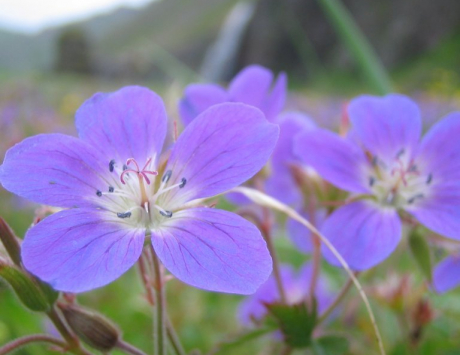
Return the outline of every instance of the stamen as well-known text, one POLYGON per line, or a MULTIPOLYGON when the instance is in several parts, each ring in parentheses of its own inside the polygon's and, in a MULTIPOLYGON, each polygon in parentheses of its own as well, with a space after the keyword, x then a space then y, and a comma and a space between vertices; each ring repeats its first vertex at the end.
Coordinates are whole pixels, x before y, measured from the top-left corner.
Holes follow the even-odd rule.
POLYGON ((158 206, 159 205, 154 205, 154 208, 156 208, 162 216, 169 218, 171 218, 173 214, 171 211, 165 210, 158 206))
POLYGON ((171 218, 173 214, 171 211, 164 210, 160 210, 159 213, 163 216, 169 218, 171 218))
POLYGON ((374 184, 376 180, 373 176, 370 176, 369 179, 369 185, 372 187, 374 184))
POLYGON ((129 167, 125 164, 123 164, 123 171, 127 170, 128 168, 129 167))
POLYGON ((179 184, 179 188, 183 188, 186 184, 187 181, 186 178, 183 177, 181 180, 181 183, 179 184))
POLYGON ((407 200, 407 203, 410 204, 414 203, 415 200, 422 198, 424 198, 424 194, 420 193, 421 194, 416 194, 416 195, 412 197, 407 200))
POLYGON ((427 185, 431 184, 433 177, 432 173, 430 173, 427 178, 426 183, 427 185))
POLYGON ((114 192, 114 187, 110 186, 109 187, 109 192, 112 193, 114 192))
POLYGON ((405 150, 404 148, 403 148, 401 149, 400 149, 396 155, 396 159, 399 159, 403 154, 404 156, 405 150))
POLYGON ((169 171, 165 171, 167 172, 163 175, 162 180, 163 183, 167 183, 171 177, 172 173, 172 171, 171 170, 167 170, 169 171))
POLYGON ((112 172, 114 171, 115 160, 113 158, 111 161, 110 159, 109 166, 109 171, 112 172))
POLYGON ((97 190, 96 194, 99 198, 100 197, 102 196, 102 192, 99 190, 97 190))
POLYGON ((125 218, 129 218, 131 216, 131 212, 127 211, 129 212, 119 213, 117 213, 117 217, 124 219, 125 218))

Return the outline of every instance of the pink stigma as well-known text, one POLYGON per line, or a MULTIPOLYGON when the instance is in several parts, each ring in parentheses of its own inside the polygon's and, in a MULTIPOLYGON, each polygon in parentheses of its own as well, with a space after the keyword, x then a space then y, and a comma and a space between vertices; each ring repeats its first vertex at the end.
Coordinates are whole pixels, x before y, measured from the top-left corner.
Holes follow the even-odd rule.
POLYGON ((139 166, 135 159, 131 158, 127 160, 126 164, 129 168, 130 163, 134 165, 135 169, 131 168, 124 170, 120 176, 120 179, 123 184, 126 184, 124 178, 125 174, 129 173, 133 173, 137 174, 139 178, 143 177, 147 183, 148 184, 152 183, 148 177, 149 174, 154 176, 158 175, 158 171, 153 171, 147 170, 148 165, 151 163, 152 159, 153 158, 149 158, 142 169, 141 171, 139 167, 139 166))

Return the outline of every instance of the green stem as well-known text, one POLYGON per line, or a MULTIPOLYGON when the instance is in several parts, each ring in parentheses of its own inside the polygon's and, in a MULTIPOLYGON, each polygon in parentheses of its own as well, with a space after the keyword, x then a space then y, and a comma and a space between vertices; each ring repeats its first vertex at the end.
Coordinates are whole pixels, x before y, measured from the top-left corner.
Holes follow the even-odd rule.
POLYGON ((176 355, 186 355, 186 353, 182 346, 182 345, 178 336, 172 324, 169 319, 167 319, 166 326, 167 335, 171 345, 176 355))
POLYGON ((155 253, 152 248, 151 253, 152 258, 155 280, 155 284, 154 291, 155 295, 154 316, 154 355, 166 355, 166 320, 165 297, 164 283, 162 267, 155 253))
POLYGON ((318 319, 317 324, 319 324, 323 322, 333 311, 342 301, 346 295, 353 285, 353 281, 350 277, 347 282, 343 287, 339 293, 336 298, 327 309, 322 313, 318 319))
POLYGON ((55 338, 45 334, 36 334, 34 335, 30 335, 26 336, 16 339, 5 345, 0 348, 0 355, 5 355, 9 353, 17 350, 22 347, 33 343, 40 342, 44 342, 49 343, 53 345, 58 346, 64 350, 68 346, 65 342, 57 338, 55 338))
POLYGON ((351 54, 359 65, 369 81, 374 87, 377 93, 382 94, 386 94, 392 91, 392 87, 391 82, 383 66, 362 32, 359 28, 346 8, 339 0, 317 0, 335 28, 337 34, 341 39, 351 54))

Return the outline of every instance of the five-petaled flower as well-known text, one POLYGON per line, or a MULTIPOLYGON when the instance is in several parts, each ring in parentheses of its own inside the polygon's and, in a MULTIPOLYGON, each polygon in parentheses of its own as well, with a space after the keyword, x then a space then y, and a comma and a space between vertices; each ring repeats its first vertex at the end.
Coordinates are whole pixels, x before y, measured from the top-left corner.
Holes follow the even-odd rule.
MULTIPOLYGON (((354 269, 359 270, 370 268, 388 257, 398 244, 401 237, 401 220, 397 212, 403 210, 412 215, 421 223, 435 232, 453 239, 460 239, 460 128, 460 113, 452 113, 431 128, 420 142, 421 126, 420 112, 416 104, 405 96, 393 94, 382 98, 367 96, 358 97, 349 103, 348 112, 352 127, 347 139, 325 130, 317 130, 303 133, 296 137, 294 152, 307 164, 313 167, 326 180, 342 189, 358 195, 355 201, 337 209, 322 225, 321 230, 354 269)), ((323 252, 329 262, 339 266, 338 261, 328 249, 323 252)))
POLYGON ((168 270, 179 279, 193 286, 214 291, 249 294, 267 279, 271 271, 271 259, 264 241, 257 228, 236 214, 202 206, 202 199, 220 194, 252 177, 266 162, 274 147, 278 136, 278 126, 269 123, 258 109, 239 103, 227 103, 211 107, 190 123, 171 149, 167 163, 159 165, 159 156, 166 133, 167 119, 162 100, 149 89, 138 87, 127 87, 110 94, 97 94, 83 104, 76 114, 76 122, 79 138, 58 134, 39 135, 26 139, 9 150, 0 169, 0 182, 8 190, 33 201, 66 209, 47 217, 28 231, 22 246, 22 261, 28 270, 61 291, 81 292, 105 285, 120 276, 134 264, 141 254, 145 241, 149 240, 156 254, 168 270))

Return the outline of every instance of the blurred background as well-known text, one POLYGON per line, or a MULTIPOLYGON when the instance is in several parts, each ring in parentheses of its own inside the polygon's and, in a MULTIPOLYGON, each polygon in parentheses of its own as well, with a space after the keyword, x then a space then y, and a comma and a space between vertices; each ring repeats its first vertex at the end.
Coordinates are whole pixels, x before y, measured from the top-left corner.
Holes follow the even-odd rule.
MULTIPOLYGON (((75 133, 72 116, 82 102, 98 91, 111 91, 128 84, 146 85, 159 93, 165 100, 171 120, 179 120, 176 104, 187 83, 216 81, 224 84, 246 65, 257 63, 279 72, 288 73, 290 93, 287 108, 305 111, 322 126, 336 129, 347 100, 361 93, 380 94, 363 73, 362 66, 318 0, 268 0, 248 1, 226 0, 80 0, 56 1, 0 0, 0 157, 12 145, 29 135, 47 132, 75 133)), ((391 79, 393 90, 410 95, 420 104, 424 121, 428 126, 450 111, 460 109, 460 0, 342 0, 391 79)), ((169 287, 171 316, 188 350, 196 348, 209 352, 213 343, 224 339, 224 334, 240 330, 235 314, 242 297, 209 293, 193 289, 174 281, 169 287)), ((144 299, 135 269, 105 288, 81 296, 81 302, 99 310, 120 324, 126 339, 147 350, 151 342, 151 311, 144 299)), ((379 291, 380 281, 373 279, 368 291, 376 294, 377 319, 383 320, 382 332, 392 354, 410 354, 398 320, 406 304, 398 304, 394 298, 418 292, 410 272, 415 265, 403 260, 404 277, 388 285, 387 292, 379 291)), ((430 295, 429 301, 450 314, 446 317, 437 317, 431 324, 419 354, 459 354, 460 306, 457 293, 442 296, 430 295)), ((0 283, 0 344, 16 337, 49 328, 41 316, 24 311, 7 286, 0 283)), ((33 221, 37 207, 0 190, 0 213, 21 237, 33 221)), ((353 324, 354 329, 348 332, 355 353, 368 354, 369 344, 373 344, 371 328, 367 322, 354 317, 362 307, 360 301, 331 327, 343 332, 343 321, 353 324)), ((284 238, 277 242, 283 259, 300 266, 304 259, 284 238)), ((270 345, 260 340, 245 350, 237 349, 234 354, 262 354, 270 345)), ((33 346, 16 353, 36 355, 49 353, 42 346, 33 346)), ((344 279, 342 273, 326 266, 339 288, 344 279)), ((381 268, 387 270, 396 255, 381 268)), ((380 283, 391 282, 383 277, 380 283)))

